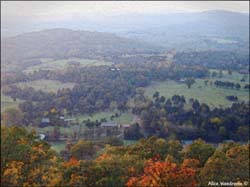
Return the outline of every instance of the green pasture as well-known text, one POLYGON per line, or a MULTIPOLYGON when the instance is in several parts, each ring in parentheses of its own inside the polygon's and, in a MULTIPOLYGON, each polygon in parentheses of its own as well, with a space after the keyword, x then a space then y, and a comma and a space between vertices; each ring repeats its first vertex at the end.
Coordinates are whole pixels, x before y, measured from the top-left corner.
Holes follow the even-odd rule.
POLYGON ((65 59, 55 60, 48 58, 42 58, 44 59, 40 59, 42 63, 38 65, 31 66, 25 69, 24 72, 27 73, 32 73, 33 71, 37 71, 41 69, 44 70, 55 70, 64 69, 70 66, 68 62, 73 61, 79 62, 81 67, 88 66, 96 66, 105 65, 109 65, 112 63, 110 62, 106 62, 102 60, 85 59, 79 58, 73 58, 65 59))
MULTIPOLYGON (((231 106, 232 102, 224 98, 229 95, 233 95, 238 97, 239 101, 249 101, 249 92, 243 88, 248 82, 249 76, 246 76, 246 82, 239 81, 245 76, 238 73, 234 71, 232 75, 228 75, 227 70, 222 73, 224 74, 222 78, 214 77, 216 78, 209 78, 209 81, 219 80, 224 81, 228 81, 241 84, 241 90, 222 88, 218 88, 213 85, 205 85, 204 79, 195 79, 196 83, 192 85, 190 89, 188 89, 186 84, 177 82, 172 80, 169 80, 161 82, 155 82, 153 83, 145 89, 145 95, 152 97, 155 92, 159 91, 161 96, 162 95, 167 98, 171 98, 174 94, 180 95, 184 95, 186 99, 194 98, 199 100, 200 102, 205 103, 212 107, 227 107, 231 106)), ((216 70, 211 70, 214 71, 216 70)))
POLYGON ((17 98, 15 102, 11 97, 6 95, 1 92, 1 112, 2 112, 9 108, 17 108, 19 103, 23 102, 21 101, 23 100, 18 99, 17 98))
POLYGON ((54 80, 50 80, 40 79, 41 80, 37 80, 28 82, 24 82, 16 83, 15 85, 21 88, 27 87, 31 87, 35 89, 36 90, 41 90, 47 92, 57 92, 59 89, 68 88, 72 89, 74 87, 75 83, 67 82, 69 83, 63 83, 59 81, 54 80))
POLYGON ((66 142, 65 141, 61 141, 59 142, 50 142, 51 148, 54 149, 57 153, 61 153, 59 152, 65 149, 66 142))
POLYGON ((80 115, 75 117, 80 121, 78 122, 81 122, 85 120, 90 119, 92 121, 99 120, 99 122, 102 118, 106 118, 107 121, 114 121, 114 122, 124 124, 131 123, 133 119, 132 114, 128 112, 122 113, 121 116, 119 116, 115 118, 112 120, 110 118, 113 114, 114 116, 116 112, 108 111, 106 112, 101 112, 95 113, 91 115, 80 115))

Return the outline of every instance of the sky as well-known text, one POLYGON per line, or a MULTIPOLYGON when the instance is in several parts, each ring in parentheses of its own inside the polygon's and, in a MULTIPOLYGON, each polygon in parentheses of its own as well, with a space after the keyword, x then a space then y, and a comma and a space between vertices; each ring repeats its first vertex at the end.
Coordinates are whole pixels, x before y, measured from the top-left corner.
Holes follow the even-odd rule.
POLYGON ((195 12, 211 10, 224 10, 240 12, 249 13, 249 1, 143 1, 76 1, 18 1, 1 1, 1 15, 4 22, 8 21, 13 23, 15 20, 26 19, 38 19, 42 21, 54 20, 69 19, 75 16, 84 16, 88 17, 97 16, 107 16, 121 14, 140 13, 149 13, 151 14, 156 13, 179 12, 195 12))
POLYGON ((211 10, 225 10, 245 13, 249 13, 249 1, 1 1, 1 30, 3 31, 12 30, 19 26, 20 28, 24 25, 29 26, 29 23, 35 24, 50 23, 64 21, 69 21, 79 19, 92 20, 120 15, 133 14, 157 14, 177 12, 199 12, 211 10))

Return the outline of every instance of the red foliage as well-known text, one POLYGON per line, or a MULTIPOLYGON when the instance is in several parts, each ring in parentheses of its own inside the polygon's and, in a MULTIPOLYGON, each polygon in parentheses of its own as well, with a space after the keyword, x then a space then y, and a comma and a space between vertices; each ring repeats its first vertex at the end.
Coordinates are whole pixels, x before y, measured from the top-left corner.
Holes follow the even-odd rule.
POLYGON ((195 170, 188 167, 182 165, 178 166, 177 164, 169 162, 155 161, 151 159, 146 162, 144 167, 144 171, 142 175, 138 177, 134 177, 130 178, 126 185, 129 187, 139 186, 144 187, 152 186, 155 187, 171 187, 175 186, 182 187, 193 187, 196 185, 195 176, 195 170))
POLYGON ((66 167, 77 166, 79 165, 79 161, 74 157, 71 157, 69 161, 68 162, 64 162, 64 166, 66 167))

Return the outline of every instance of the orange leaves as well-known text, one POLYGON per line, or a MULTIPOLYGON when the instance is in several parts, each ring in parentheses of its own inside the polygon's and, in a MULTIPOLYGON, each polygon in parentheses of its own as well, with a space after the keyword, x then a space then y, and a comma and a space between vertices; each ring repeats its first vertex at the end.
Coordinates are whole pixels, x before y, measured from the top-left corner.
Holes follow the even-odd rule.
POLYGON ((33 145, 32 150, 38 152, 40 154, 44 154, 45 153, 43 147, 43 145, 41 144, 37 145, 39 146, 34 146, 33 145))
POLYGON ((98 162, 108 159, 112 158, 112 156, 108 154, 105 154, 105 153, 101 155, 95 160, 98 162))
POLYGON ((127 183, 126 182, 126 186, 131 187, 136 185, 137 182, 138 184, 138 178, 134 177, 131 177, 127 183))
POLYGON ((130 178, 126 185, 129 187, 138 186, 146 187, 147 186, 155 186, 153 187, 161 186, 168 187, 175 186, 190 187, 195 186, 196 182, 195 181, 195 170, 182 165, 180 166, 174 163, 169 162, 155 161, 151 159, 145 162, 144 172, 141 176, 137 177, 134 177, 130 178))
POLYGON ((184 159, 182 165, 183 167, 196 168, 198 167, 200 163, 199 160, 195 159, 184 159))
POLYGON ((134 172, 135 174, 135 170, 136 171, 134 167, 129 167, 128 169, 129 173, 133 174, 134 172))
POLYGON ((42 144, 38 144, 40 145, 34 146, 31 148, 33 152, 30 156, 30 161, 31 163, 36 161, 37 160, 42 159, 40 158, 46 156, 46 153, 42 144))
POLYGON ((14 161, 10 162, 10 164, 7 164, 7 168, 4 171, 3 175, 2 182, 6 184, 12 184, 17 186, 21 184, 20 183, 22 176, 22 169, 24 165, 24 163, 19 161, 14 161))
POLYGON ((17 139, 17 144, 19 144, 24 145, 28 143, 27 139, 21 138, 18 140, 17 139))
POLYGON ((71 157, 69 161, 64 163, 64 166, 67 167, 75 166, 79 166, 80 163, 79 162, 75 157, 71 157))

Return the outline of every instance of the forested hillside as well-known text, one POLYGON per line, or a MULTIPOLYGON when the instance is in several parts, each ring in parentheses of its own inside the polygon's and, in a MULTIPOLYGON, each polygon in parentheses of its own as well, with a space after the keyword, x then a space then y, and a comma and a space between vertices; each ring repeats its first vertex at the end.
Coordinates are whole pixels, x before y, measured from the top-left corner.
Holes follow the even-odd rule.
POLYGON ((2 65, 8 64, 9 65, 14 65, 23 66, 27 65, 31 66, 36 63, 29 60, 42 58, 63 59, 73 57, 81 58, 94 59, 101 59, 107 56, 114 56, 149 53, 153 53, 158 52, 159 48, 143 42, 135 40, 119 37, 113 34, 97 32, 81 31, 75 31, 67 29, 53 29, 23 34, 14 37, 6 38, 1 40, 1 48, 2 52, 1 59, 2 65))

